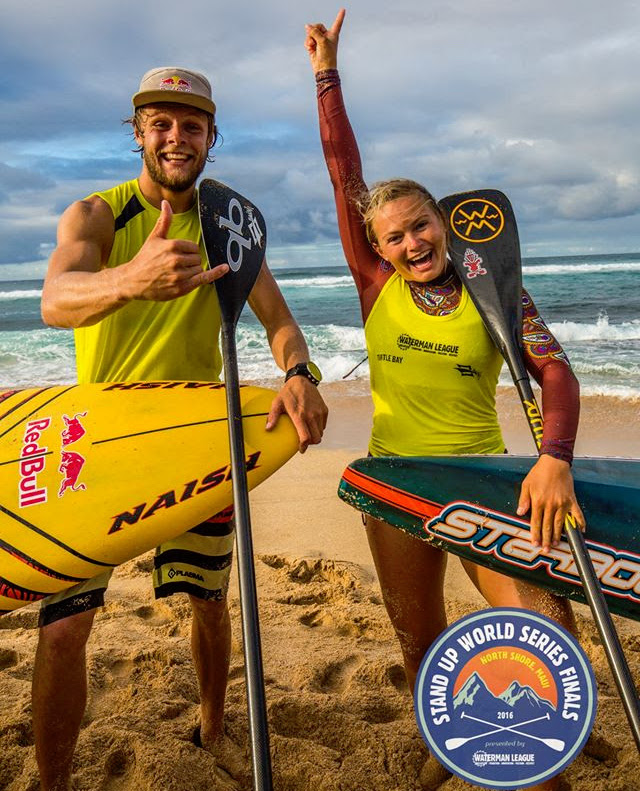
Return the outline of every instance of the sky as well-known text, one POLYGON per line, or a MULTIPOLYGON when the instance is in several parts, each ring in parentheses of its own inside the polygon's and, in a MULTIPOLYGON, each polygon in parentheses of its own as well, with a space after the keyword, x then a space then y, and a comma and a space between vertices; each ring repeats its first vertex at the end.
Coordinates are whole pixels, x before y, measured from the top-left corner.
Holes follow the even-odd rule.
MULTIPOLYGON (((346 104, 361 150, 367 182, 405 176, 424 183, 436 196, 485 187, 503 190, 514 204, 525 256, 640 252, 640 4, 635 0, 458 0, 454 3, 419 0, 356 0, 348 5, 340 43, 339 64, 346 104)), ((322 249, 335 250, 337 232, 332 195, 319 144, 314 82, 303 42, 305 21, 331 23, 340 5, 317 0, 271 0, 264 2, 198 0, 89 3, 84 0, 25 0, 0 6, 0 278, 41 276, 54 243, 58 217, 70 202, 138 175, 141 163, 122 120, 131 114, 130 100, 145 70, 160 65, 179 65, 203 71, 212 81, 222 141, 204 175, 221 180, 251 199, 263 211, 276 260, 294 266, 298 260, 319 265, 337 263, 335 254, 323 262, 322 249)))

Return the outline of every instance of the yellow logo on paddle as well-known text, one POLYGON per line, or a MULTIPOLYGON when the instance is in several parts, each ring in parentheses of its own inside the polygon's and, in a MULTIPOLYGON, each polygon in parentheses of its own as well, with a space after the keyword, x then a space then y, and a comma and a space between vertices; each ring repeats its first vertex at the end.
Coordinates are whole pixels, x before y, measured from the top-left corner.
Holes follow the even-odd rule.
POLYGON ((497 205, 487 200, 480 198, 472 198, 463 201, 456 206, 451 213, 450 222, 453 232, 460 238, 467 242, 482 243, 490 241, 498 236, 504 228, 504 215, 497 205))

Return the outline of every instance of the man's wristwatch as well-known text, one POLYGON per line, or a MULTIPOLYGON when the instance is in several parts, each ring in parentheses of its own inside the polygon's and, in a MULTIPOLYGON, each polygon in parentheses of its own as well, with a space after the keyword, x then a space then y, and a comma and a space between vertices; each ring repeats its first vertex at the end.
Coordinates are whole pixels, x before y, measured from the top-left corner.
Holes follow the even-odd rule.
POLYGON ((307 362, 300 362, 295 365, 286 372, 285 382, 294 376, 304 376, 312 383, 317 386, 322 379, 322 375, 319 368, 315 363, 309 361, 307 362))

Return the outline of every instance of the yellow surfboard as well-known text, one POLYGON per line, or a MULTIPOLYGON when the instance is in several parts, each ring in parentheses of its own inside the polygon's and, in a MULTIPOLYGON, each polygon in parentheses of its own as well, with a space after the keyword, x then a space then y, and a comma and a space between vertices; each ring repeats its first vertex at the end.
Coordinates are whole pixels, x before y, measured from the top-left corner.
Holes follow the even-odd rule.
MULTIPOLYGON (((217 383, 167 381, 77 385, 0 392, 0 612, 10 611, 92 577, 186 531, 232 504, 225 386, 217 383)), ((299 441, 289 418, 281 417, 273 431, 264 430, 274 391, 245 385, 240 388, 248 485, 253 488, 294 455, 299 441)))

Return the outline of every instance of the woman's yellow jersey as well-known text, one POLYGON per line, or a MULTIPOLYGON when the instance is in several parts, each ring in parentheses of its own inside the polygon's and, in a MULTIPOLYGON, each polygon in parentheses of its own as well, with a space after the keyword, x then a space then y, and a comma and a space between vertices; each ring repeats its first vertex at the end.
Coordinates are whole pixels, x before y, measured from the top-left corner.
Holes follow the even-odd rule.
MULTIPOLYGON (((189 379, 194 380, 219 381, 222 364, 219 344, 220 312, 214 285, 205 285, 180 298, 163 302, 133 300, 93 326, 75 329, 76 360, 79 383, 139 380, 189 379)), ((103 192, 93 193, 108 204, 114 215, 115 235, 107 266, 115 267, 131 260, 140 249, 157 222, 160 212, 143 197, 136 179, 103 192)), ((191 240, 200 245, 203 264, 206 260, 196 205, 187 212, 173 215, 168 237, 191 240)))
POLYGON ((475 307, 464 288, 459 306, 449 315, 437 316, 425 314, 414 304, 408 283, 395 272, 382 289, 365 324, 365 333, 369 358, 374 409, 373 427, 369 450, 373 456, 396 455, 405 456, 502 453, 504 446, 495 410, 495 393, 503 358, 489 336, 475 307))

